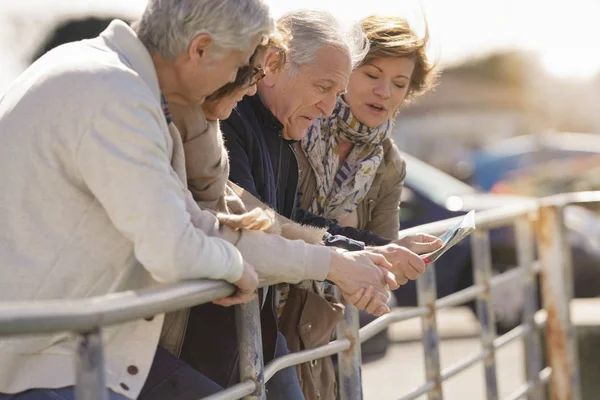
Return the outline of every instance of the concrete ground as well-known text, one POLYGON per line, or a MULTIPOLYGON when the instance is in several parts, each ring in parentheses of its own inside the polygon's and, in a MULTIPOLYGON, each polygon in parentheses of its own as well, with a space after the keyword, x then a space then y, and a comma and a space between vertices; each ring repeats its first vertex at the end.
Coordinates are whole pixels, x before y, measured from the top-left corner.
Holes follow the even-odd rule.
MULTIPOLYGON (((390 329, 391 344, 385 357, 379 360, 362 365, 364 399, 369 400, 396 400, 420 386, 425 382, 423 349, 419 340, 421 332, 420 319, 396 323, 390 329)), ((438 315, 438 326, 442 340, 440 354, 442 370, 467 357, 480 351, 479 330, 478 322, 471 312, 464 307, 455 309, 441 310, 438 315)), ((524 382, 523 350, 522 341, 518 340, 501 349, 496 355, 500 398, 505 398, 524 382)), ((444 400, 485 400, 485 385, 483 371, 483 365, 479 363, 443 383, 444 400)), ((427 400, 426 395, 418 399, 427 400)))

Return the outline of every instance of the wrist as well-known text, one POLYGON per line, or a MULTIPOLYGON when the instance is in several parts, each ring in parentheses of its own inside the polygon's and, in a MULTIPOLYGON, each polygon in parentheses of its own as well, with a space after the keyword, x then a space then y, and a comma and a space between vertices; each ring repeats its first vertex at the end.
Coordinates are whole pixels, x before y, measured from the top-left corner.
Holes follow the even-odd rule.
POLYGON ((327 276, 327 280, 329 280, 333 282, 337 282, 339 277, 341 273, 341 267, 340 267, 343 262, 343 253, 337 249, 331 253, 330 264, 329 272, 327 276))

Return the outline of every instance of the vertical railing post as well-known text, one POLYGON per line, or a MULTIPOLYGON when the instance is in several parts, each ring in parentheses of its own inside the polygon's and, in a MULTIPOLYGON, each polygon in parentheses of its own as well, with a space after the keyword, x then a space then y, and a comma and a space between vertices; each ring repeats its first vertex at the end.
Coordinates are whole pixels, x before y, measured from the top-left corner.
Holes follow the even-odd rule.
POLYGON ((567 240, 564 219, 564 208, 550 205, 542 205, 539 210, 539 218, 537 226, 537 236, 539 253, 542 265, 541 276, 542 298, 547 317, 545 333, 546 347, 549 366, 553 369, 550 381, 551 400, 581 400, 581 392, 576 335, 570 320, 570 301, 572 297, 571 253, 567 240))
POLYGON ((79 340, 75 361, 76 375, 75 400, 108 400, 108 393, 105 382, 104 369, 104 360, 102 339, 99 328, 82 334, 79 340))
POLYGON ((251 395, 244 398, 248 400, 262 400, 266 398, 264 379, 264 366, 259 301, 258 296, 256 296, 248 303, 235 306, 235 312, 237 336, 238 340, 239 356, 240 382, 251 380, 256 383, 256 391, 251 395))
POLYGON ((529 400, 543 400, 545 396, 544 392, 544 388, 540 381, 539 374, 544 367, 540 335, 535 323, 535 314, 539 308, 538 300, 537 275, 534 269, 535 255, 535 240, 534 231, 531 222, 527 216, 519 219, 515 222, 515 239, 517 251, 517 265, 523 267, 527 268, 524 285, 524 301, 523 321, 530 326, 530 330, 524 338, 525 356, 525 377, 527 382, 532 388, 531 392, 527 395, 529 400))
POLYGON ((439 350, 439 337, 437 329, 435 303, 437 296, 435 269, 434 264, 431 264, 417 281, 418 303, 420 307, 429 307, 429 313, 422 318, 422 339, 424 351, 426 380, 434 383, 435 387, 428 395, 428 400, 443 400, 443 394, 441 380, 441 372, 439 350))
POLYGON ((490 280, 492 276, 491 253, 489 238, 489 231, 485 230, 477 230, 471 236, 472 258, 473 259, 474 281, 476 285, 485 285, 485 291, 477 297, 476 303, 477 311, 481 326, 481 341, 483 350, 487 350, 488 353, 484 360, 485 377, 486 385, 486 396, 487 400, 498 400, 498 390, 495 355, 494 340, 496 337, 496 324, 493 306, 491 302, 491 291, 490 280))
POLYGON ((362 362, 361 351, 361 346, 359 340, 359 330, 360 326, 359 319, 359 312, 357 308, 350 304, 345 303, 345 311, 343 317, 336 327, 336 335, 339 340, 345 338, 350 341, 351 345, 348 350, 338 353, 338 378, 339 398, 342 400, 362 400, 361 366, 362 362))

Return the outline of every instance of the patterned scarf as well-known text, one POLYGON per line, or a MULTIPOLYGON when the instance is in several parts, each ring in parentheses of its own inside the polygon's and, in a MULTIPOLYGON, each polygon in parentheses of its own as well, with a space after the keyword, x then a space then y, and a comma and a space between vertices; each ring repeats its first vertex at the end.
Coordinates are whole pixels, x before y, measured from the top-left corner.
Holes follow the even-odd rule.
POLYGON ((301 143, 301 147, 307 157, 316 177, 317 185, 317 193, 309 209, 313 213, 332 219, 338 219, 353 212, 364 198, 371 186, 378 168, 383 158, 384 152, 382 142, 392 130, 392 120, 388 120, 383 124, 375 128, 369 128, 354 118, 348 105, 340 96, 331 117, 321 117, 312 125, 301 143), (353 148, 341 166, 339 164, 339 138, 354 144, 353 148))

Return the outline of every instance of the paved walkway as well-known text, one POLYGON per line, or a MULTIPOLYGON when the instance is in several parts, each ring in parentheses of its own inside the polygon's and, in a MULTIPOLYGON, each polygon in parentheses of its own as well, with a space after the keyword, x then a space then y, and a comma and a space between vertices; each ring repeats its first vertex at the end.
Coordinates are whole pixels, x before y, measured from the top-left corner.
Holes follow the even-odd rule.
MULTIPOLYGON (((369 400, 396 400, 425 382, 423 349, 420 343, 412 340, 420 337, 420 319, 398 323, 391 327, 390 336, 393 343, 383 359, 363 365, 363 381, 364 399, 369 400)), ((478 323, 469 310, 462 308, 442 310, 437 320, 442 339, 440 356, 443 370, 467 356, 479 352, 481 348, 478 336, 478 323)), ((524 382, 524 376, 522 360, 523 348, 521 341, 515 341, 498 352, 496 356, 498 369, 499 391, 500 398, 505 398, 524 382)), ((477 364, 443 383, 444 400, 485 400, 485 385, 482 364, 477 364)), ((427 400, 426 395, 419 399, 427 400)))

